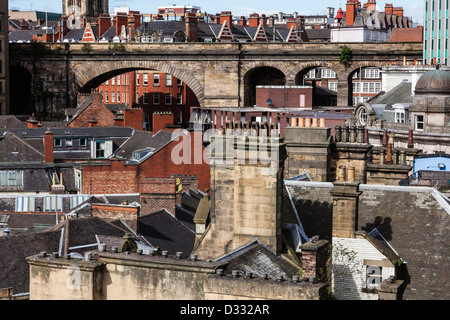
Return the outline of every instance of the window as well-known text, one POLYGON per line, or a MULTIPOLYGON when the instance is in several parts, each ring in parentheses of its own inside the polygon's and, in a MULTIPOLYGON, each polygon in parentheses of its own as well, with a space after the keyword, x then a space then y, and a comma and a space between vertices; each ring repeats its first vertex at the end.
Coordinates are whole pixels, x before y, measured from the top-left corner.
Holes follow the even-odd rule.
POLYGON ((136 75, 136 85, 139 86, 140 76, 140 75, 138 72, 136 75))
POLYGON ((140 101, 139 103, 140 96, 139 98, 139 94, 137 91, 136 96, 136 103, 138 103, 139 105, 140 101))
POLYGON ((182 123, 183 113, 182 111, 178 111, 177 116, 177 124, 181 124, 182 123))
POLYGON ((395 123, 405 123, 405 113, 404 109, 395 109, 395 123))
POLYGON ((378 69, 366 69, 364 70, 365 74, 364 77, 368 79, 376 79, 380 78, 380 70, 378 69))
POLYGON ((146 105, 148 104, 148 93, 143 93, 143 97, 142 95, 143 100, 143 104, 146 105))
POLYGON ((367 266, 366 273, 367 277, 367 281, 366 283, 368 288, 370 289, 379 288, 382 280, 382 267, 374 266, 367 266))
POLYGON ((79 143, 80 147, 87 147, 87 138, 80 138, 79 143))
POLYGON ((120 86, 121 82, 121 76, 119 76, 121 75, 117 76, 117 85, 120 86))
POLYGON ((177 105, 182 105, 183 103, 183 95, 182 93, 178 93, 177 96, 177 105))
POLYGON ((368 117, 367 110, 365 108, 361 108, 359 112, 359 121, 362 125, 366 125, 367 123, 368 117))
POLYGON ((328 89, 334 91, 336 91, 337 93, 338 87, 338 83, 336 82, 329 82, 328 85, 328 89))
POLYGON ((117 102, 120 103, 121 99, 120 101, 121 97, 119 90, 117 93, 117 102))
POLYGON ((109 93, 107 90, 105 93, 105 102, 107 102, 108 104, 109 100, 109 93))
POLYGON ((144 86, 148 86, 148 74, 146 73, 144 74, 143 75, 143 84, 144 86))
POLYGON ((16 199, 15 211, 20 212, 33 212, 35 209, 35 200, 34 196, 17 196, 16 199))
POLYGON ((160 101, 159 93, 153 93, 153 104, 155 105, 159 105, 160 101))
POLYGON ((172 103, 172 95, 170 93, 166 93, 165 96, 165 105, 171 105, 172 103))
POLYGON ((177 86, 183 86, 183 82, 179 79, 177 79, 177 86))
POLYGON ((95 156, 97 158, 104 158, 105 156, 105 142, 96 142, 95 147, 96 145, 95 156))
POLYGON ((56 196, 53 195, 49 196, 44 196, 44 209, 42 209, 46 212, 60 212, 63 210, 63 206, 62 204, 63 200, 62 196, 56 196))
POLYGON ((54 147, 62 147, 62 139, 58 138, 54 139, 54 147))
POLYGON ((332 78, 332 79, 336 78, 336 74, 333 70, 329 69, 322 69, 322 78, 332 78))
POLYGON ((168 74, 166 74, 166 86, 172 86, 172 76, 168 74))
POLYGON ((155 86, 159 86, 160 84, 159 79, 160 81, 159 77, 159 74, 154 74, 153 79, 153 85, 155 86))
POLYGON ((365 93, 377 93, 381 91, 381 83, 379 82, 364 82, 363 84, 363 88, 362 92, 365 93))
POLYGON ((72 147, 73 145, 73 140, 71 139, 65 139, 65 146, 68 147, 72 147))
POLYGON ((0 171, 0 186, 4 187, 5 186, 23 186, 23 171, 0 171))
POLYGON ((111 102, 113 102, 114 104, 115 100, 115 93, 113 90, 111 93, 111 102))
POLYGON ((115 77, 114 77, 112 78, 111 79, 111 85, 115 85, 115 77))
POLYGON ((299 107, 305 107, 305 94, 300 94, 299 97, 299 107))
POLYGON ((415 120, 415 129, 419 131, 423 131, 424 129, 424 116, 422 115, 416 115, 415 120))

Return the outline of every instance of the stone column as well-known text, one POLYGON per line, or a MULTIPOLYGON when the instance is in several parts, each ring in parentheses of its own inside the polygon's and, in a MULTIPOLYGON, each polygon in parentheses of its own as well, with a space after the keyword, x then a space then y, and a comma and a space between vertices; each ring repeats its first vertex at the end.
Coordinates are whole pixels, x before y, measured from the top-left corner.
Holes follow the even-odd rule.
POLYGON ((361 193, 359 190, 359 183, 344 181, 335 181, 331 194, 333 197, 333 206, 332 229, 332 236, 342 238, 355 238, 356 225, 358 206, 358 199, 361 193))

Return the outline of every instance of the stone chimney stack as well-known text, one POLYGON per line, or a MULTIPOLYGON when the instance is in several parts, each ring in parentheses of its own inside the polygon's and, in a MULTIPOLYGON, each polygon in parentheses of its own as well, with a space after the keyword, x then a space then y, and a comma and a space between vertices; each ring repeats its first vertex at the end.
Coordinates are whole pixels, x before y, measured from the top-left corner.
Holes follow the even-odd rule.
POLYGON ((361 193, 359 190, 359 183, 348 181, 335 181, 333 184, 333 190, 330 192, 333 197, 332 233, 332 237, 343 238, 355 238, 358 204, 358 199, 361 193))
POLYGON ((211 136, 211 147, 208 156, 210 161, 211 177, 211 225, 203 239, 194 250, 200 259, 218 257, 244 245, 257 238, 263 243, 271 247, 275 252, 279 252, 282 243, 281 226, 281 200, 285 154, 286 154, 283 138, 277 136, 270 136, 270 130, 266 127, 257 123, 239 125, 235 124, 226 128, 221 128, 218 133, 211 136))

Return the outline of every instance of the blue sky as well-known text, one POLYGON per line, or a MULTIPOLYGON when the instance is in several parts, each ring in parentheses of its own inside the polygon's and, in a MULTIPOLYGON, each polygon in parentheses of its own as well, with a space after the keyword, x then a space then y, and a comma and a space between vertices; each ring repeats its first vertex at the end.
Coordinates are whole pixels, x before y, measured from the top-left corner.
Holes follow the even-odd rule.
MULTIPOLYGON (((346 0, 302 0, 298 1, 292 0, 280 0, 276 1, 270 0, 228 0, 223 2, 219 1, 203 0, 172 1, 144 0, 110 0, 110 10, 117 6, 126 6, 143 13, 156 13, 157 7, 175 4, 180 5, 189 4, 201 7, 202 12, 214 13, 218 13, 222 11, 231 11, 236 12, 242 8, 254 9, 272 12, 283 12, 288 13, 297 12, 304 15, 325 14, 327 7, 335 7, 336 11, 341 6, 345 11, 345 6, 346 0)), ((62 0, 31 1, 27 0, 9 0, 9 7, 13 9, 26 10, 36 10, 54 12, 62 12, 62 0)), ((382 11, 386 2, 391 3, 395 6, 403 6, 405 10, 405 15, 413 18, 414 22, 423 23, 423 0, 396 0, 382 1, 378 0, 377 4, 382 11)), ((361 0, 362 4, 368 1, 361 0)))

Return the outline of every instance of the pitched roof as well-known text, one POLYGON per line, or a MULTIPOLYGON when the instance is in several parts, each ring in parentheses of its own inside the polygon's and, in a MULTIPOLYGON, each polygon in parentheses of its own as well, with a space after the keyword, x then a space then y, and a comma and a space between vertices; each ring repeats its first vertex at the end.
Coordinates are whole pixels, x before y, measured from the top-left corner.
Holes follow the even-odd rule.
POLYGON ((273 251, 256 239, 251 242, 223 256, 216 260, 222 262, 229 262, 224 271, 224 275, 231 275, 234 270, 239 270, 242 276, 250 273, 255 276, 264 277, 266 274, 269 279, 277 279, 282 276, 285 279, 291 279, 293 275, 297 274, 301 267, 296 266, 279 256, 273 251))
POLYGON ((418 26, 420 27, 412 28, 394 28, 388 41, 389 42, 423 42, 423 26, 418 26))
POLYGON ((140 236, 147 240, 154 248, 159 247, 162 251, 166 250, 170 254, 174 254, 177 252, 182 252, 186 255, 190 254, 193 249, 195 238, 195 233, 181 221, 164 209, 154 213, 140 217, 138 221, 138 229, 140 233, 140 236))
POLYGON ((45 232, 5 236, 0 237, 0 288, 4 288, 13 287, 13 294, 25 293, 29 293, 29 266, 26 260, 27 257, 38 254, 43 251, 51 253, 58 251, 59 243, 61 236, 60 231, 47 231, 45 232))

